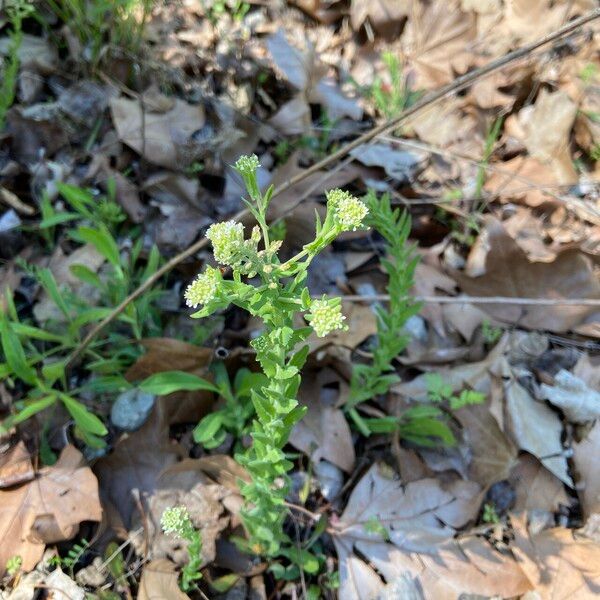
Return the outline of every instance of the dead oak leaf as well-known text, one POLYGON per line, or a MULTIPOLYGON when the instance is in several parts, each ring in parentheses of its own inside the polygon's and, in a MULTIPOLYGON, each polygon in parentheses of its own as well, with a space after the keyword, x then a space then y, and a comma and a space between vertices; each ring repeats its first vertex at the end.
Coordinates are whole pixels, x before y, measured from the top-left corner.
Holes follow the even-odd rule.
POLYGON ((407 574, 417 579, 425 597, 443 600, 456 600, 462 593, 511 596, 516 596, 530 590, 531 586, 513 559, 498 553, 484 540, 472 538, 457 543, 451 540, 455 530, 444 524, 444 514, 457 516, 455 509, 466 499, 460 496, 465 490, 459 488, 456 494, 442 489, 439 482, 433 479, 423 479, 406 485, 387 474, 382 466, 374 465, 356 486, 338 523, 334 524, 334 541, 340 562, 340 598, 351 600, 375 599, 385 589, 380 573, 388 584, 407 574), (368 558, 369 564, 360 559, 359 555, 368 558))
POLYGON ((157 165, 176 170, 182 167, 181 157, 183 148, 192 138, 193 134, 201 129, 205 123, 205 116, 203 107, 199 105, 193 105, 176 98, 173 108, 165 112, 158 113, 147 111, 140 101, 123 98, 111 99, 110 105, 113 121, 120 140, 140 154, 150 162, 157 165))
MULTIPOLYGON (((517 298, 543 298, 560 300, 566 298, 600 298, 600 285, 591 260, 576 249, 568 249, 558 253, 556 259, 551 263, 530 262, 525 253, 507 233, 500 222, 490 216, 480 236, 485 236, 486 255, 482 274, 476 277, 469 277, 463 272, 453 271, 452 274, 466 293, 473 296, 505 296, 517 298)), ((597 308, 573 305, 539 306, 529 306, 505 304, 484 304, 483 309, 496 319, 528 328, 562 332, 572 329, 594 314, 597 308)))
POLYGON ((98 482, 89 467, 85 466, 80 452, 74 446, 67 446, 62 452, 57 463, 38 472, 36 478, 18 487, 0 491, 0 572, 4 571, 8 558, 17 555, 22 557, 24 571, 31 570, 41 558, 46 544, 67 540, 74 536, 82 521, 99 521, 103 518, 98 492, 98 482))
POLYGON ((455 1, 438 0, 427 4, 421 3, 413 3, 411 14, 401 40, 408 67, 415 70, 418 76, 414 85, 416 89, 424 88, 429 89, 438 87, 453 81, 457 73, 464 73, 470 65, 474 54, 467 49, 476 36, 476 22, 473 14, 463 12, 455 1))
POLYGON ((576 183, 578 179, 569 150, 570 134, 578 110, 576 105, 565 92, 559 91, 548 93, 543 89, 531 111, 523 108, 519 116, 525 114, 522 125, 525 132, 524 142, 530 155, 535 158, 551 165, 558 178, 559 184, 571 184, 576 183), (549 122, 553 126, 548 126, 549 122))
POLYGON ((305 377, 299 392, 300 402, 307 407, 307 412, 299 423, 293 429, 289 441, 291 445, 310 456, 313 462, 317 462, 323 458, 336 465, 346 472, 351 472, 355 462, 355 454, 351 431, 342 411, 333 405, 326 403, 323 392, 323 375, 328 371, 322 371, 305 377))
POLYGON ((30 455, 23 441, 20 441, 6 452, 0 455, 0 488, 6 488, 35 479, 35 474, 30 455))
POLYGON ((564 528, 547 529, 535 535, 529 535, 524 517, 513 516, 511 520, 515 536, 515 540, 512 549, 524 571, 541 598, 548 598, 554 600, 590 600, 597 599, 600 592, 600 544, 570 529, 564 528))
POLYGON ((178 582, 178 575, 175 564, 164 558, 154 560, 146 565, 142 573, 138 594, 138 600, 189 600, 188 596, 180 590, 178 582))

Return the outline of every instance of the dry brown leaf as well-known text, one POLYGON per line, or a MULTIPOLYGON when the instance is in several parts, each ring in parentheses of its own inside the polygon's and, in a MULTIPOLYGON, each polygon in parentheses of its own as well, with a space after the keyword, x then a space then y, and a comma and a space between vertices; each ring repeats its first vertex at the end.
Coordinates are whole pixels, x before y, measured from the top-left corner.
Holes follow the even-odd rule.
POLYGON ((41 469, 34 480, 9 490, 0 490, 0 537, 3 541, 0 545, 0 572, 4 572, 7 560, 16 554, 22 557, 24 570, 31 570, 41 558, 46 544, 67 540, 75 535, 82 521, 100 521, 103 516, 98 494, 98 482, 89 467, 85 466, 81 453, 74 446, 66 446, 55 465, 41 469))
POLYGON ((275 114, 269 120, 270 125, 282 134, 287 135, 299 135, 311 129, 311 114, 309 105, 304 98, 300 96, 296 97, 282 105, 275 114))
POLYGON ((532 262, 552 262, 556 257, 558 251, 558 247, 552 248, 545 243, 543 238, 546 237, 542 222, 534 217, 529 209, 522 207, 518 207, 515 213, 505 221, 503 221, 503 226, 508 234, 512 237, 532 262))
POLYGON ((195 528, 200 531, 202 542, 202 564, 206 565, 214 560, 216 555, 216 539, 230 522, 225 510, 226 499, 234 494, 223 486, 214 483, 202 473, 202 467, 195 459, 186 459, 167 468, 156 479, 156 489, 148 499, 147 509, 144 515, 136 515, 131 525, 132 533, 130 537, 135 548, 141 554, 149 550, 153 558, 167 558, 181 566, 188 560, 187 551, 187 543, 176 536, 163 533, 160 521, 163 513, 167 508, 175 506, 185 506, 195 528))
POLYGON ((175 564, 166 559, 162 558, 148 563, 144 568, 140 581, 137 600, 189 600, 189 597, 179 589, 178 579, 178 575, 175 564))
MULTIPOLYGON (((451 386, 453 392, 461 391, 465 386, 487 395, 491 391, 490 371, 495 371, 502 360, 510 340, 510 336, 505 334, 490 353, 484 360, 455 367, 440 368, 436 370, 445 383, 451 386)), ((422 374, 408 382, 402 382, 393 386, 392 391, 402 396, 416 400, 426 400, 428 391, 427 374, 422 374)))
POLYGON ((146 338, 140 342, 146 350, 146 354, 142 355, 128 370, 125 376, 128 381, 142 380, 158 372, 174 370, 180 370, 193 373, 199 369, 203 372, 212 359, 214 353, 211 348, 201 347, 173 338, 146 338))
POLYGON ((491 170, 484 186, 485 191, 502 199, 523 199, 528 206, 536 207, 546 202, 556 202, 556 198, 544 190, 553 192, 558 181, 554 169, 529 156, 518 156, 500 164, 493 163, 495 168, 491 170))
MULTIPOLYGON (((336 543, 355 545, 360 550, 361 541, 381 542, 382 536, 381 531, 377 531, 377 522, 386 529, 389 543, 408 551, 430 551, 440 543, 452 537, 455 530, 443 523, 445 511, 449 511, 452 505, 452 520, 467 521, 471 515, 470 509, 457 494, 444 490, 439 481, 430 478, 412 482, 405 486, 386 465, 374 464, 357 484, 350 497, 344 511, 335 527, 336 543)), ((476 495, 480 491, 477 485, 476 495)), ((466 490, 460 490, 461 496, 466 490)), ((472 488, 469 493, 473 496, 472 488)))
POLYGON ((414 85, 416 89, 429 89, 438 87, 453 81, 456 75, 466 72, 473 59, 473 53, 468 51, 469 43, 475 39, 476 34, 475 19, 473 13, 464 13, 455 1, 437 0, 428 4, 412 2, 411 14, 401 40, 408 67, 416 71, 417 77, 414 85))
MULTIPOLYGON (((18 49, 19 66, 23 69, 44 75, 50 75, 55 71, 58 65, 58 54, 55 45, 44 38, 24 33, 18 49)), ((11 35, 0 38, 0 55, 8 55, 13 44, 11 35)))
MULTIPOLYGON (((552 263, 531 263, 525 253, 507 233, 497 220, 489 218, 481 235, 486 237, 485 245, 488 250, 485 261, 485 274, 478 277, 469 277, 459 271, 451 273, 466 293, 473 296, 496 296, 546 298, 600 298, 600 284, 590 259, 572 248, 560 252, 552 263)), ((506 304, 486 304, 481 307, 496 319, 529 328, 562 332, 572 329, 597 311, 594 307, 576 306, 539 306, 531 307, 506 304)))
POLYGON ((526 450, 538 458, 552 473, 569 486, 573 487, 561 441, 563 427, 557 413, 544 404, 533 399, 527 390, 515 379, 507 375, 504 383, 506 398, 506 409, 508 420, 508 428, 513 439, 520 449, 526 450))
POLYGON ((323 369, 321 372, 304 374, 303 383, 299 391, 299 401, 309 409, 302 419, 294 428, 289 439, 290 444, 308 455, 314 463, 325 459, 349 473, 354 469, 355 457, 354 446, 350 429, 342 411, 334 406, 332 402, 328 402, 322 386, 336 381, 336 377, 326 379, 328 371, 323 369))
POLYGON ((411 181, 419 167, 426 162, 428 156, 426 152, 412 151, 407 151, 395 149, 389 144, 379 143, 372 143, 362 145, 350 151, 350 155, 366 166, 381 167, 386 173, 391 178, 401 182, 411 181))
MULTIPOLYGON (((55 251, 49 262, 48 267, 52 272, 59 287, 66 286, 77 292, 78 296, 93 303, 98 293, 94 286, 84 283, 73 274, 71 267, 75 265, 82 265, 94 272, 98 271, 105 261, 105 259, 92 244, 86 244, 73 251, 69 255, 65 255, 59 245, 55 251)), ((33 311, 38 322, 43 323, 50 320, 61 323, 67 319, 64 315, 46 292, 42 290, 38 301, 34 307, 33 311)))
POLYGON ((478 537, 472 536, 465 539, 458 538, 457 542, 447 544, 432 554, 420 554, 419 559, 422 564, 419 580, 427 598, 434 598, 438 600, 456 600, 470 595, 488 597, 515 597, 532 590, 533 587, 523 572, 520 565, 511 556, 498 552, 486 541, 478 537))
POLYGON ((591 388, 597 391, 600 391, 600 363, 597 356, 591 357, 588 353, 583 353, 577 362, 573 370, 573 374, 582 380, 591 388))
POLYGON ((598 471, 598 457, 600 454, 600 421, 597 421, 582 441, 573 444, 573 459, 577 473, 579 477, 578 493, 581 501, 584 516, 587 520, 593 513, 600 513, 600 474, 598 471))
POLYGON ((556 600, 590 600, 597 599, 600 592, 600 544, 585 537, 572 530, 564 528, 549 529, 535 535, 529 535, 524 519, 513 516, 511 520, 515 534, 515 541, 512 548, 529 580, 541 598, 556 600))
POLYGON ((492 326, 496 325, 483 310, 472 304, 461 302, 441 305, 442 313, 442 317, 445 323, 449 324, 451 330, 458 331, 467 342, 471 341, 474 333, 480 325, 487 321, 492 326))
POLYGON ((577 182, 578 178, 570 155, 569 144, 570 133, 577 113, 577 106, 566 93, 559 91, 548 93, 543 89, 531 111, 523 108, 520 115, 527 114, 521 119, 525 135, 524 142, 530 155, 534 158, 550 164, 555 172, 559 184, 572 184, 577 182))
POLYGON ((468 470, 469 479, 478 482, 485 491, 492 484, 507 478, 517 459, 517 451, 512 443, 501 430, 498 424, 487 408, 482 405, 466 406, 454 413, 463 428, 466 442, 472 451, 472 456, 468 470))
MULTIPOLYGON (((346 116, 356 120, 361 120, 363 112, 357 100, 344 95, 337 84, 332 78, 326 77, 327 69, 318 59, 314 46, 305 40, 306 50, 300 50, 290 44, 283 30, 279 30, 267 39, 267 47, 278 71, 295 88, 302 94, 296 100, 301 97, 306 104, 311 103, 321 104, 325 107, 330 118, 337 119, 346 116)), ((298 106, 294 106, 293 114, 297 115, 305 113, 298 106)), ((277 119, 281 123, 281 116, 277 119)))
POLYGON ((455 142, 471 135, 474 123, 473 119, 461 112, 463 102, 458 98, 446 101, 442 105, 419 112, 418 117, 409 121, 412 128, 421 140, 440 148, 446 148, 455 142))
POLYGON ((513 510, 518 511, 537 511, 544 510, 550 512, 558 511, 560 505, 568 506, 570 502, 562 482, 545 468, 541 462, 529 454, 524 454, 519 457, 518 462, 508 478, 516 494, 516 498, 513 510))
POLYGON ((176 98, 174 107, 167 112, 157 113, 143 111, 139 101, 126 99, 121 97, 110 101, 112 117, 120 140, 143 156, 151 163, 171 169, 178 170, 185 166, 183 158, 184 148, 192 139, 193 134, 202 129, 205 123, 205 116, 203 106, 190 104, 176 98))
POLYGON ((5 488, 9 487, 32 480, 35 476, 30 455, 23 441, 19 441, 16 445, 8 449, 8 451, 0 455, 0 488, 5 488))
MULTIPOLYGON (((433 266, 423 262, 419 262, 415 270, 414 283, 412 293, 417 296, 432 296, 437 295, 440 290, 450 294, 456 290, 456 282, 450 277, 433 266)), ((446 333, 443 318, 441 304, 433 303, 428 302, 423 307, 420 313, 431 325, 440 336, 445 337, 446 333)))
POLYGON ((411 7, 411 0, 353 0, 350 9, 350 16, 352 28, 357 32, 367 20, 369 24, 375 31, 384 35, 396 29, 401 22, 410 15, 411 7))
POLYGON ((515 561, 494 551, 488 543, 478 538, 472 538, 456 543, 450 540, 453 530, 440 524, 439 518, 458 501, 454 494, 444 491, 436 480, 426 479, 403 485, 378 465, 374 465, 357 485, 339 522, 335 524, 334 541, 340 562, 340 598, 355 600, 377 597, 385 589, 378 572, 390 583, 407 574, 417 578, 425 597, 443 600, 456 600, 462 593, 489 596, 516 596, 530 590, 531 586, 515 561), (368 565, 353 553, 355 549, 370 561, 368 565), (388 531, 389 541, 382 538, 382 528, 388 531))

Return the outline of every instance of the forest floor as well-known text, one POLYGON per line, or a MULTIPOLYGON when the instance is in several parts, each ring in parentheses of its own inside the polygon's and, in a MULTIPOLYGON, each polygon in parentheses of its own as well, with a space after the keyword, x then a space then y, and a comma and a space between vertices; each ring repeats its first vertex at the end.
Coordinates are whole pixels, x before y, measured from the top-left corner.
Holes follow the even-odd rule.
POLYGON ((597 9, 594 0, 380 0, 212 1, 91 0, 16 2, 0 13, 0 52, 4 58, 0 122, 0 600, 100 598, 263 600, 279 598, 406 599, 445 600, 460 598, 592 599, 600 595, 600 102, 600 19, 591 19, 542 45, 533 44, 597 9), (253 228, 235 161, 253 153, 260 159, 259 185, 276 189, 268 215, 286 260, 314 238, 315 214, 324 216, 326 191, 339 187, 361 198, 371 191, 411 216, 410 241, 417 259, 410 296, 421 308, 404 323, 405 346, 390 364, 394 385, 350 410, 353 369, 372 360, 378 337, 377 309, 389 302, 383 238, 372 228, 346 232, 313 261, 306 281, 312 297, 341 296, 346 327, 322 339, 312 334, 298 399, 308 411, 292 432, 286 450, 292 463, 285 529, 295 554, 268 559, 246 553, 235 538, 244 537, 240 483, 249 476, 233 457, 253 443, 251 388, 260 382, 252 345, 263 325, 234 306, 197 321, 183 300, 186 287, 213 257, 204 233, 212 223, 236 218, 253 228), (163 510, 184 505, 202 540, 200 578, 184 593, 179 572, 189 561, 185 543, 160 529, 163 510), (168 383, 157 389, 155 374, 175 372, 209 380, 221 391, 168 383), (362 420, 397 424, 385 433, 361 429, 362 420), (477 70, 496 61, 499 66, 488 75, 477 70), (514 58, 510 51, 532 47, 514 58))

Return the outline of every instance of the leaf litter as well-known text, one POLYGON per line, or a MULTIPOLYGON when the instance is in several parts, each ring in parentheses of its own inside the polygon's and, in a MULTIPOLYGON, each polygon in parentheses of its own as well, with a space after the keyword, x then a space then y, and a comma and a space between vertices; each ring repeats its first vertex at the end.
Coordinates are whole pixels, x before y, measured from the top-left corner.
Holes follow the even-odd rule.
MULTIPOLYGON (((316 522, 325 524, 322 551, 329 575, 339 571, 339 588, 326 587, 326 596, 352 599, 493 597, 592 598, 598 594, 600 480, 593 460, 599 450, 600 381, 598 377, 600 204, 597 23, 590 23, 584 33, 506 67, 418 115, 386 137, 353 149, 339 166, 314 172, 273 200, 270 216, 289 233, 284 251, 301 248, 325 189, 340 186, 364 193, 369 186, 391 193, 395 205, 408 207, 413 217, 413 238, 422 256, 413 292, 426 302, 410 323, 411 343, 392 365, 402 380, 364 408, 370 418, 397 414, 431 401, 431 374, 437 374, 450 393, 481 392, 484 402, 452 411, 451 426, 456 445, 423 448, 396 435, 363 437, 348 424, 345 408, 352 365, 369 358, 377 329, 375 307, 386 284, 379 263, 382 247, 378 237, 359 231, 342 238, 311 274, 311 292, 352 296, 343 306, 349 328, 325 339, 311 338, 309 364, 299 396, 308 411, 289 439, 295 467, 290 529, 297 544, 308 543, 316 522), (503 117, 496 138, 490 133, 497 118, 503 117), (564 300, 585 300, 590 304, 560 304, 564 300), (481 304, 460 296, 490 299, 481 304)), ((73 183, 115 200, 127 217, 115 230, 122 255, 136 247, 148 262, 154 242, 166 259, 190 246, 209 224, 239 211, 241 187, 229 165, 241 154, 256 152, 262 161, 261 181, 281 185, 379 122, 393 106, 407 107, 419 97, 594 8, 590 1, 380 2, 174 3, 153 6, 143 35, 144 56, 105 60, 98 72, 89 71, 71 33, 52 20, 45 29, 29 22, 22 41, 16 103, 7 113, 0 219, 25 224, 2 233, 0 284, 14 291, 20 313, 37 325, 60 329, 64 315, 21 267, 20 257, 51 270, 62 293, 99 307, 94 275, 104 278, 106 258, 92 244, 76 246, 60 217, 37 239, 32 233, 47 216, 48 204, 58 216, 67 212, 58 184, 73 183), (399 57, 397 74, 383 58, 385 51, 399 57), (84 283, 74 275, 74 264, 91 272, 84 283), (59 68, 64 57, 72 71, 59 68)), ((15 555, 23 559, 17 577, 4 575, 2 598, 33 596, 35 585, 53 590, 49 597, 78 598, 104 588, 143 598, 196 598, 179 590, 178 576, 187 559, 185 545, 161 533, 159 522, 164 508, 183 504, 202 535, 202 589, 223 598, 311 597, 301 584, 276 582, 263 561, 243 555, 229 540, 241 533, 239 484, 248 476, 233 458, 235 444, 249 444, 247 433, 210 451, 193 441, 193 426, 222 405, 211 391, 186 391, 158 397, 137 430, 111 427, 108 447, 93 454, 60 415, 0 436, 0 572, 15 555), (85 541, 71 567, 63 558, 85 541)), ((122 387, 173 369, 211 379, 210 365, 223 364, 229 373, 255 368, 247 343, 256 332, 255 324, 231 312, 194 331, 181 313, 181 282, 190 279, 209 255, 202 249, 180 264, 153 301, 163 311, 162 331, 138 336, 111 366, 122 387)), ((18 386, 2 381, 0 407, 6 414, 23 400, 18 386)), ((109 406, 124 388, 80 394, 93 407, 109 406)), ((77 364, 71 387, 103 378, 77 364)), ((2 56, 11 52, 7 26, 0 41, 2 56)), ((105 343, 116 344, 119 329, 105 343)))

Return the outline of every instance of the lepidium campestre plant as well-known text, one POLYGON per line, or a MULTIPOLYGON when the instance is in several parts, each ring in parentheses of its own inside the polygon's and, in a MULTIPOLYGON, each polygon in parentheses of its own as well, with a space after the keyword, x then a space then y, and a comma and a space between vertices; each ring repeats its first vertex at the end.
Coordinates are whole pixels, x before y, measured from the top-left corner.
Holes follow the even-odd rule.
POLYGON ((264 331, 251 342, 266 379, 265 384, 252 390, 252 400, 256 413, 252 428, 252 446, 235 457, 251 474, 251 482, 242 486, 246 504, 242 515, 249 538, 247 550, 272 557, 282 555, 296 562, 303 562, 294 552, 284 531, 284 522, 287 512, 285 500, 289 485, 288 472, 292 466, 284 451, 292 428, 303 416, 306 408, 299 406, 296 398, 301 379, 301 371, 308 354, 308 347, 304 343, 313 330, 322 337, 334 330, 346 328, 339 298, 311 298, 305 283, 310 262, 341 233, 360 228, 368 212, 367 206, 347 192, 338 189, 327 192, 327 213, 322 223, 317 215, 315 238, 290 259, 282 263, 278 257, 281 240, 271 240, 266 213, 273 191, 272 186, 263 195, 259 188, 256 175, 259 164, 257 156, 242 156, 235 165, 245 184, 249 198, 245 201, 257 224, 247 238, 242 224, 230 221, 213 224, 206 234, 212 245, 216 262, 231 269, 231 277, 225 277, 221 269, 208 266, 185 291, 185 299, 191 308, 202 307, 192 317, 203 318, 232 304, 241 308, 264 323, 264 331), (297 328, 297 316, 302 314, 310 326, 297 328))
POLYGON ((202 540, 200 532, 194 527, 189 514, 185 506, 168 507, 163 513, 161 519, 161 526, 165 534, 171 534, 188 542, 187 553, 188 551, 188 561, 182 570, 180 584, 183 591, 189 591, 196 587, 196 581, 202 578, 200 571, 202 560, 202 540))

